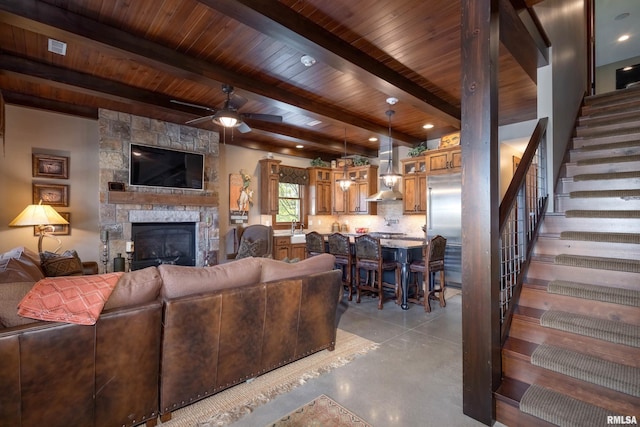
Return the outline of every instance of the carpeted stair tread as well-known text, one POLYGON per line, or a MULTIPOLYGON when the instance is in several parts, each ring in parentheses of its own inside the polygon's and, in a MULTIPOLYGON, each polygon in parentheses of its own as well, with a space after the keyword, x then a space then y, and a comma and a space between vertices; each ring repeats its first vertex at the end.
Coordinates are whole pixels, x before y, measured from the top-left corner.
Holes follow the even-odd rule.
POLYGON ((632 141, 626 141, 610 143, 597 144, 584 146, 574 150, 581 152, 588 151, 594 151, 606 149, 613 149, 628 148, 640 146, 640 140, 634 140, 632 141))
POLYGON ((587 174, 583 174, 573 175, 573 181, 575 182, 579 181, 596 180, 621 179, 640 178, 640 171, 629 171, 625 172, 599 173, 587 174))
POLYGON ((565 217, 570 218, 640 218, 640 210, 566 210, 565 213, 565 217))
POLYGON ((640 155, 631 155, 627 156, 619 156, 598 158, 588 159, 582 159, 577 161, 576 164, 579 166, 600 164, 629 162, 640 161, 640 155))
POLYGON ((584 315, 554 310, 548 310, 543 313, 540 318, 540 325, 546 327, 590 337, 618 344, 627 345, 633 347, 640 348, 640 326, 630 324, 618 321, 596 318, 584 315))
POLYGON ((602 359, 597 357, 563 348, 545 344, 540 344, 531 356, 531 364, 578 379, 636 397, 640 397, 640 368, 621 364, 602 359))
POLYGON ((591 404, 573 398, 549 389, 533 384, 527 390, 522 397, 520 404, 521 411, 556 425, 566 427, 601 427, 607 424, 607 416, 614 415, 612 412, 591 404))
POLYGON ((594 232, 572 231, 564 231, 560 233, 560 240, 570 240, 589 241, 596 242, 617 243, 640 244, 640 234, 632 233, 614 233, 594 232))
POLYGON ((640 189, 624 189, 622 190, 597 190, 575 191, 570 192, 569 195, 572 198, 603 198, 607 197, 612 198, 640 198, 640 189))
POLYGON ((640 260, 617 258, 612 258, 576 255, 568 254, 560 254, 554 257, 554 263, 558 265, 573 266, 573 267, 588 268, 635 273, 640 273, 640 260))
POLYGON ((579 298, 631 306, 640 307, 640 291, 629 289, 611 287, 580 283, 570 281, 558 280, 553 280, 547 284, 547 292, 551 293, 579 298))

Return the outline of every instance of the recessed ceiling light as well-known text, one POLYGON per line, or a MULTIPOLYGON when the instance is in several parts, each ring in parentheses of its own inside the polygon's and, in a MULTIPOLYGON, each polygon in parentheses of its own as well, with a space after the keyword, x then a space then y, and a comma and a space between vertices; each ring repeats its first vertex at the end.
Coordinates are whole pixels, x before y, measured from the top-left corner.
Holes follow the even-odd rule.
POLYGON ((296 148, 300 149, 304 148, 304 146, 300 144, 299 144, 295 146, 297 147, 296 148))
POLYGON ((313 120, 309 122, 308 121, 307 126, 311 126, 312 127, 322 123, 321 121, 317 120, 313 120))
POLYGON ((390 105, 395 105, 398 101, 398 99, 394 97, 390 97, 386 99, 386 103, 390 105))
POLYGON ((316 62, 316 59, 313 57, 309 55, 303 55, 301 58, 301 62, 305 67, 309 67, 313 66, 316 62))
POLYGON ((631 37, 630 36, 626 34, 621 36, 617 39, 618 42, 622 42, 627 40, 631 37))
POLYGON ((368 139, 370 142, 374 142, 378 140, 378 138, 376 137, 371 137, 368 139))
POLYGON ((422 128, 427 129, 431 129, 435 126, 433 124, 429 123, 422 126, 424 127, 422 128))

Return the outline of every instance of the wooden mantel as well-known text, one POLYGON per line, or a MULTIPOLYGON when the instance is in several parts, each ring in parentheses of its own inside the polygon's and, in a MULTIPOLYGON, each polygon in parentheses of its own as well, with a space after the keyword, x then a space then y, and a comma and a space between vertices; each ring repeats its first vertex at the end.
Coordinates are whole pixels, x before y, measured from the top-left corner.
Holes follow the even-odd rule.
POLYGON ((218 207, 218 197, 217 193, 210 195, 169 194, 161 193, 149 193, 125 191, 108 191, 108 203, 117 204, 141 204, 164 205, 206 206, 214 207, 218 207))

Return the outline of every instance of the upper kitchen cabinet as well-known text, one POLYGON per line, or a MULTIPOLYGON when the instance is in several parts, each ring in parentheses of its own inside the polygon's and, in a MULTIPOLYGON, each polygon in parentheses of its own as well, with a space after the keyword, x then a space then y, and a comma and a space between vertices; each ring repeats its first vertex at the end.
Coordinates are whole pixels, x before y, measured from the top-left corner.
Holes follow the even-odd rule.
POLYGON ((279 166, 281 162, 280 160, 267 159, 262 159, 259 161, 260 165, 260 213, 270 215, 277 214, 279 209, 279 166))
POLYGON ((457 145, 450 147, 427 151, 425 154, 426 170, 427 175, 431 175, 453 173, 461 171, 461 147, 457 145))
POLYGON ((402 167, 403 199, 403 214, 426 214, 426 157, 423 155, 421 156, 401 160, 402 167))
POLYGON ((375 215, 377 212, 377 204, 365 201, 370 194, 377 192, 378 188, 377 184, 378 180, 377 171, 379 167, 373 165, 350 167, 347 170, 348 178, 353 182, 347 191, 343 191, 337 181, 343 177, 343 170, 333 172, 333 214, 368 214, 375 215))
POLYGON ((331 168, 315 167, 313 168, 308 168, 309 176, 308 198, 309 204, 309 215, 330 215, 332 210, 332 172, 331 168))

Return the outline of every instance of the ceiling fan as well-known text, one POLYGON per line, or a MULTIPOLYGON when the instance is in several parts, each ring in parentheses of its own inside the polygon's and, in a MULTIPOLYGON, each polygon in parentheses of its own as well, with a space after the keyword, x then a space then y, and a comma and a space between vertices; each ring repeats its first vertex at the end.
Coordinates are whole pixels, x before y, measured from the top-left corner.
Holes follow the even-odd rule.
POLYGON ((282 122, 282 116, 266 114, 248 113, 238 113, 238 109, 242 107, 247 101, 247 99, 234 93, 233 86, 226 84, 222 84, 222 90, 226 95, 226 100, 222 108, 212 108, 177 100, 170 100, 174 103, 189 106, 206 110, 213 112, 213 114, 194 119, 186 122, 186 124, 195 124, 205 122, 210 120, 217 124, 226 128, 237 128, 239 132, 244 133, 250 132, 251 128, 245 123, 243 119, 252 119, 273 122, 282 122))

